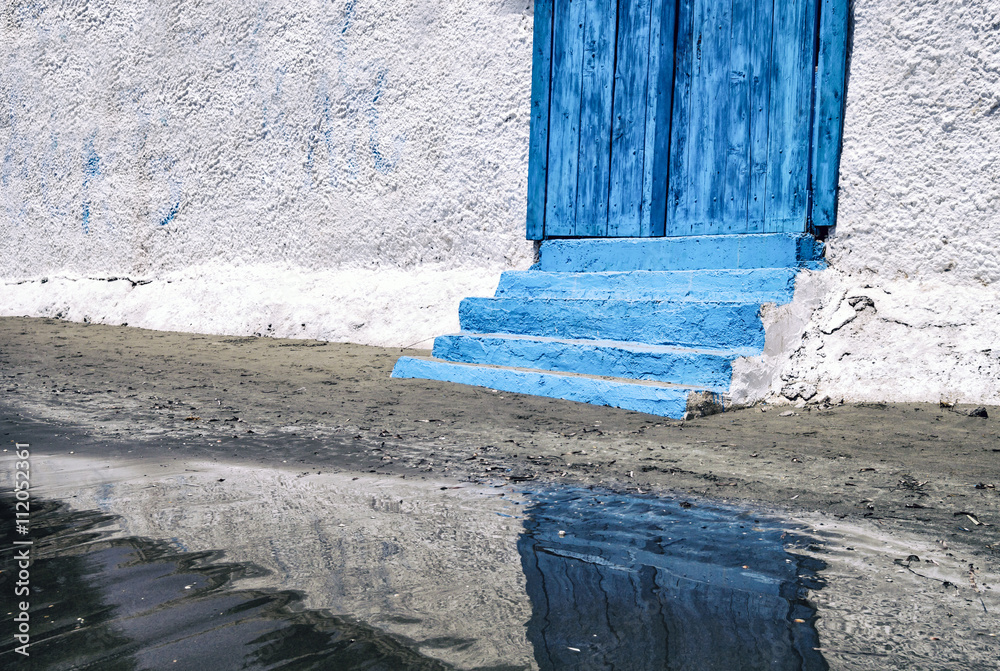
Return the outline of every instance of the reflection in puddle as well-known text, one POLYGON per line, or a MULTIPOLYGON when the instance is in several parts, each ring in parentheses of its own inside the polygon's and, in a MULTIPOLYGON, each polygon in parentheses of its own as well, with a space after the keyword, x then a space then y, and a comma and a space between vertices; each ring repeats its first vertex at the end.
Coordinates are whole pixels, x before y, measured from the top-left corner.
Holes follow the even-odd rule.
MULTIPOLYGON (((443 669, 445 665, 422 656, 405 644, 369 627, 327 614, 301 610, 298 595, 292 592, 228 589, 234 580, 255 570, 253 566, 225 563, 212 553, 179 553, 162 542, 132 538, 110 539, 95 529, 112 521, 104 514, 69 511, 62 505, 48 503, 35 510, 33 529, 36 558, 31 570, 32 642, 27 669, 98 669, 108 671, 147 669, 297 669, 443 669)), ((13 523, 3 524, 4 547, 14 540, 13 523)), ((10 501, 0 504, 4 521, 13 519, 10 501)), ((0 649, 1 658, 17 661, 9 644, 0 649)))
POLYGON ((498 488, 336 474, 320 475, 203 463, 177 473, 155 463, 118 464, 37 456, 33 465, 39 495, 70 503, 74 512, 51 503, 44 519, 35 514, 32 533, 40 552, 32 606, 33 622, 46 622, 34 630, 33 660, 52 659, 40 668, 177 669, 198 667, 268 669, 540 668, 545 669, 822 669, 812 611, 804 600, 806 589, 818 587, 805 560, 784 550, 790 540, 776 523, 720 508, 684 507, 677 502, 569 489, 533 494, 498 488))
POLYGON ((805 601, 806 586, 820 587, 810 573, 818 564, 785 552, 786 533, 774 523, 725 510, 683 506, 654 499, 565 490, 537 497, 518 545, 534 612, 527 628, 540 669, 827 669, 819 652, 813 610, 805 601))

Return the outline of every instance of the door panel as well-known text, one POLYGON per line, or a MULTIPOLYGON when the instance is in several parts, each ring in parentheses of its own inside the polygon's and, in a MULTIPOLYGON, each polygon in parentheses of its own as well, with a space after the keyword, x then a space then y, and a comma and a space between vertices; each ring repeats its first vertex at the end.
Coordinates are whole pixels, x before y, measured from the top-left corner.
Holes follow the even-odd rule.
POLYGON ((715 0, 682 0, 680 12, 666 235, 693 235, 758 232, 804 232, 807 222, 810 118, 815 40, 816 0, 737 0, 726 4, 715 0))
POLYGON ((610 182, 611 157, 610 159, 612 104, 615 58, 615 39, 617 23, 617 0, 587 0, 587 5, 582 75, 582 101, 580 113, 580 133, 579 168, 577 188, 577 208, 574 232, 579 236, 605 236, 607 232, 608 208, 608 186, 610 182))
MULTIPOLYGON (((533 104, 548 102, 547 126, 541 131, 545 117, 533 113, 532 161, 545 171, 544 195, 533 185, 531 192, 545 203, 529 202, 530 224, 537 232, 539 215, 544 211, 544 237, 634 237, 806 231, 809 216, 812 149, 812 125, 819 3, 833 0, 551 0, 551 28, 536 28, 536 37, 551 40, 550 71, 534 73, 533 104)), ((540 171, 530 168, 529 179, 535 186, 540 171)), ((535 55, 540 68, 549 64, 535 55)))
POLYGON ((580 129, 585 10, 586 0, 555 0, 554 18, 549 150, 549 167, 545 224, 547 236, 575 236, 576 206, 580 129))
POLYGON ((555 0, 552 28, 552 75, 548 146, 548 172, 544 227, 546 237, 575 236, 646 236, 663 233, 667 149, 669 121, 673 62, 674 0, 555 0), (654 159, 656 151, 663 155, 658 161, 654 159))

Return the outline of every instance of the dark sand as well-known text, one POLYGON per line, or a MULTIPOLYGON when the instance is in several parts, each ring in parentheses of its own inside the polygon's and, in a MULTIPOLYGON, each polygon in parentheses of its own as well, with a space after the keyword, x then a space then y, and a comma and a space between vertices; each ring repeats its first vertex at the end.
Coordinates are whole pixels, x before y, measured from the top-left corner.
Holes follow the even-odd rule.
MULTIPOLYGON (((968 416, 969 407, 946 409, 934 404, 868 404, 796 407, 762 406, 681 422, 626 411, 427 381, 390 379, 389 374, 398 355, 424 352, 309 341, 194 335, 36 319, 2 318, 0 322, 0 368, 3 378, 0 416, 4 441, 50 438, 62 427, 74 427, 65 443, 47 449, 51 453, 134 450, 133 456, 160 454, 163 439, 170 437, 172 460, 207 458, 294 468, 304 472, 349 470, 412 478, 449 478, 486 483, 563 483, 730 502, 791 516, 821 514, 846 525, 861 524, 903 537, 918 537, 969 567, 970 596, 997 589, 992 580, 1000 571, 1000 407, 986 407, 989 418, 968 416)), ((927 631, 959 627, 945 607, 927 617, 927 631)), ((890 560, 907 558, 906 547, 899 546, 890 560)))
POLYGON ((996 527, 977 526, 956 512, 974 512, 981 522, 1000 525, 1000 407, 987 407, 989 418, 972 417, 934 404, 863 404, 820 407, 763 406, 680 422, 628 411, 428 381, 390 379, 396 357, 419 352, 310 341, 205 336, 37 319, 1 318, 0 323, 0 362, 3 378, 3 403, 37 419, 81 424, 94 437, 149 439, 164 435, 190 438, 192 453, 245 457, 257 463, 273 458, 312 467, 343 463, 412 476, 428 473, 474 479, 550 480, 603 485, 622 490, 667 491, 852 517, 876 518, 974 546, 984 558, 1000 558, 996 527), (336 438, 340 449, 313 449, 320 438, 336 438))

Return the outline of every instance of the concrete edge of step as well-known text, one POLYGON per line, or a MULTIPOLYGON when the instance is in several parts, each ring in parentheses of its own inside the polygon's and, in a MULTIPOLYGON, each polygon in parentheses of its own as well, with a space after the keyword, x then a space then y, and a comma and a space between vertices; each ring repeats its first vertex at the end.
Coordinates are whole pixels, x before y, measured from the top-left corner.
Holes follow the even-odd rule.
POLYGON ((427 379, 483 387, 500 391, 555 398, 625 409, 678 419, 708 415, 725 410, 728 394, 724 390, 677 384, 579 374, 443 361, 429 357, 399 357, 391 375, 397 379, 427 379))

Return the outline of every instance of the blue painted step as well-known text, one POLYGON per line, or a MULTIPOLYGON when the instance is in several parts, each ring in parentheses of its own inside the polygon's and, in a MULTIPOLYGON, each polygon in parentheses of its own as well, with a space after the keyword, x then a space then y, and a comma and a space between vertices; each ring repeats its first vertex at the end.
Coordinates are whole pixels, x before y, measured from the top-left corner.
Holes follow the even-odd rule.
POLYGON ((731 380, 731 363, 735 358, 758 353, 750 350, 703 350, 629 342, 590 340, 574 340, 506 334, 486 334, 461 333, 436 337, 432 356, 443 361, 536 369, 548 371, 567 372, 640 380, 653 380, 677 384, 692 385, 721 392, 727 391, 731 380))
POLYGON ((687 299, 709 300, 727 297, 737 298, 743 302, 789 302, 792 298, 797 268, 766 268, 737 270, 585 272, 509 271, 502 274, 495 296, 499 298, 564 298, 587 299, 687 299))
POLYGON ((461 303, 459 313, 461 330, 478 333, 507 333, 572 339, 615 340, 652 344, 724 349, 749 348, 761 349, 764 344, 764 331, 759 316, 759 304, 729 301, 588 300, 582 299, 465 298, 461 303))
POLYGON ((539 270, 561 272, 601 272, 647 270, 657 271, 686 270, 776 268, 801 268, 822 266, 822 244, 808 234, 770 234, 693 236, 660 238, 623 238, 546 240, 540 247, 539 270))
MULTIPOLYGON (((435 380, 485 387, 502 391, 527 394, 621 408, 662 416, 679 418, 685 414, 689 397, 701 391, 694 387, 594 377, 574 374, 541 372, 537 371, 446 362, 422 357, 400 357, 391 376, 395 378, 413 378, 435 380)), ((722 396, 709 394, 717 404, 722 405, 722 396)))
POLYGON ((487 387, 499 390, 573 400, 679 418, 700 403, 723 404, 722 393, 729 387, 733 360, 762 351, 765 333, 758 313, 763 302, 786 303, 792 299, 796 274, 801 268, 822 266, 822 245, 806 234, 761 234, 667 238, 547 240, 540 245, 540 262, 535 270, 504 272, 494 298, 466 298, 460 306, 461 333, 436 338, 433 358, 402 357, 393 372, 393 377, 433 379, 487 387))

